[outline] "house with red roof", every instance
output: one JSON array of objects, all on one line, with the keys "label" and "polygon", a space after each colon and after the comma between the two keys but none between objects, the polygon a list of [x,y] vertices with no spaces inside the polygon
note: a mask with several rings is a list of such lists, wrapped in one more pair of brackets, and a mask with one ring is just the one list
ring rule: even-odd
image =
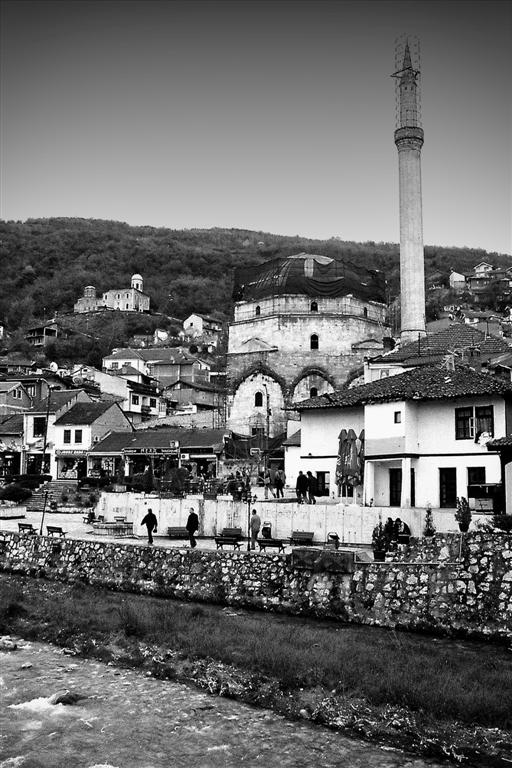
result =
[{"label": "house with red roof", "polygon": [[[512,383],[491,375],[476,372],[467,367],[457,366],[453,369],[437,365],[425,365],[359,386],[332,392],[295,404],[301,416],[301,432],[300,469],[328,479],[330,491],[339,494],[345,490],[349,499],[381,507],[408,508],[420,507],[455,508],[457,497],[465,496],[476,509],[492,506],[493,491],[498,492],[502,477],[498,450],[487,450],[489,440],[510,434],[512,430]],[[342,430],[360,440],[358,454],[361,464],[358,474],[360,479],[355,487],[340,490],[340,437]]]}]

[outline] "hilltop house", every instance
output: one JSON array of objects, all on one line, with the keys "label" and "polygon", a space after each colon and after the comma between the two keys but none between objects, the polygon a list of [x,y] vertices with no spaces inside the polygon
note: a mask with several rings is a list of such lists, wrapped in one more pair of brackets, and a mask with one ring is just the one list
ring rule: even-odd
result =
[{"label": "hilltop house", "polygon": [[24,412],[30,409],[32,405],[32,401],[26,389],[20,381],[12,380],[7,381],[0,381],[0,416],[11,414]]},{"label": "hilltop house", "polygon": [[103,293],[102,298],[97,298],[95,286],[89,285],[84,288],[84,295],[74,304],[74,313],[86,313],[105,309],[108,310],[120,310],[130,312],[148,312],[150,307],[150,297],[143,292],[143,278],[139,273],[132,275],[130,287],[111,289]]},{"label": "hilltop house", "polygon": [[22,446],[23,446],[23,416],[19,414],[0,417],[0,478],[20,473]]},{"label": "hilltop house", "polygon": [[349,389],[332,392],[299,403],[294,407],[301,413],[301,439],[300,468],[304,471],[311,470],[328,483],[331,492],[335,489],[340,435],[343,429],[358,437],[364,436],[364,483],[349,495],[383,507],[424,507],[429,503],[435,507],[454,508],[458,497],[467,497],[478,506],[478,486],[501,483],[500,456],[486,447],[488,439],[509,434],[512,428],[512,383],[462,367],[451,370],[436,366],[425,366]]}]

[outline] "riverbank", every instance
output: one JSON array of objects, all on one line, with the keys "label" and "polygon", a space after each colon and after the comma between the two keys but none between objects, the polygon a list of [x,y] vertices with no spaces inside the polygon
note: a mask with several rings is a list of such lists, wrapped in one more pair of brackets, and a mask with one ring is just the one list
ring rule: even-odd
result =
[{"label": "riverbank", "polygon": [[1,574],[0,579],[0,632],[31,639],[45,640],[66,648],[68,654],[95,658],[115,665],[138,668],[150,676],[192,684],[213,694],[230,697],[249,704],[266,707],[290,718],[303,718],[373,742],[428,757],[449,759],[459,764],[479,766],[506,766],[512,761],[512,656],[506,647],[453,641],[364,627],[358,627],[167,600],[104,591],[80,584],[72,585]]}]

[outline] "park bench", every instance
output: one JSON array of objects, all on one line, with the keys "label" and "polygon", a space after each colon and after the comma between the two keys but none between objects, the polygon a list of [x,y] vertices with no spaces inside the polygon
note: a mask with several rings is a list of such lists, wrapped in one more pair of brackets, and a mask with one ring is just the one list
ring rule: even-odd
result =
[{"label": "park bench", "polygon": [[258,538],[257,540],[259,547],[259,549],[264,551],[268,548],[278,548],[279,552],[285,552],[285,544],[284,540],[280,539],[270,538]]},{"label": "park bench", "polygon": [[48,536],[56,536],[65,537],[66,533],[66,532],[63,531],[62,527],[57,526],[47,525],[47,532]]},{"label": "park bench", "polygon": [[290,544],[293,546],[308,546],[313,544],[314,532],[300,531],[293,531],[290,538]]},{"label": "park bench", "polygon": [[189,539],[189,534],[188,530],[184,527],[175,526],[175,527],[171,526],[167,528],[168,537],[172,539]]},{"label": "park bench", "polygon": [[231,546],[235,549],[239,550],[241,541],[243,537],[241,528],[224,528],[222,531],[220,536],[216,536],[215,539],[217,549],[223,549],[223,545]]},{"label": "park bench", "polygon": [[28,523],[18,523],[19,532],[22,533],[34,534],[37,532],[36,531],[32,524]]}]

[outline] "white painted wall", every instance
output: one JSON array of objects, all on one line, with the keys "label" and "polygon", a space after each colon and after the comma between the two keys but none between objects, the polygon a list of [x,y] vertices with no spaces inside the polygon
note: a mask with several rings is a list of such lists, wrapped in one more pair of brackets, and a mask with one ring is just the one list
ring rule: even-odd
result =
[{"label": "white painted wall", "polygon": [[[247,504],[232,501],[231,497],[220,497],[216,500],[205,500],[201,497],[190,496],[184,499],[162,499],[155,495],[127,493],[102,493],[96,512],[104,515],[107,522],[114,522],[114,516],[125,515],[129,523],[134,521],[134,533],[142,537],[146,536],[146,528],[139,524],[150,507],[158,519],[158,535],[165,535],[168,526],[185,526],[191,506],[200,517],[200,535],[213,536],[221,532],[224,527],[241,527],[243,531],[247,531],[248,509]],[[271,500],[255,504],[262,521],[269,521],[272,525],[272,536],[279,538],[288,538],[292,532],[298,530],[313,531],[315,540],[320,544],[324,543],[329,532],[336,531],[344,543],[361,543],[370,545],[373,528],[379,522],[379,514],[384,522],[390,512],[389,508],[369,507],[331,503],[311,505],[283,504]],[[425,509],[398,509],[393,509],[393,517],[399,517],[409,525],[413,536],[422,535],[425,515]],[[433,518],[438,533],[458,531],[453,512],[434,510]],[[490,519],[483,516],[474,515],[471,527],[480,519]]]}]

